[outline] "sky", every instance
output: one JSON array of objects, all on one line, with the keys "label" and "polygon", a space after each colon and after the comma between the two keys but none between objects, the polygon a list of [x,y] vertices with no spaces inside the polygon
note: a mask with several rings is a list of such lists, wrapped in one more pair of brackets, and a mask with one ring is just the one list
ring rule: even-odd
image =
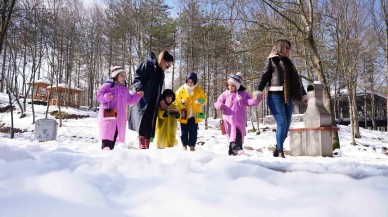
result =
[{"label": "sky", "polygon": [[[248,132],[244,146],[246,154],[241,156],[228,156],[228,143],[225,136],[221,135],[218,125],[218,119],[209,119],[209,129],[205,130],[204,123],[199,124],[198,143],[195,152],[183,151],[180,143],[173,148],[159,149],[152,142],[149,150],[137,150],[137,133],[127,130],[125,143],[118,143],[113,151],[103,151],[98,136],[97,113],[88,109],[61,108],[70,114],[89,115],[89,118],[64,120],[62,128],[48,128],[50,132],[57,131],[56,140],[41,142],[35,140],[35,126],[32,122],[31,106],[29,103],[25,118],[19,119],[18,109],[15,110],[15,127],[27,131],[15,134],[15,139],[10,139],[8,134],[0,133],[0,217],[40,217],[44,216],[57,217],[113,216],[118,217],[193,216],[234,216],[255,217],[259,216],[316,217],[338,216],[367,217],[388,217],[388,156],[383,153],[382,148],[388,144],[388,133],[361,129],[362,138],[355,141],[360,145],[354,146],[350,145],[350,127],[339,125],[341,146],[336,157],[327,157],[291,156],[287,154],[285,159],[273,157],[270,149],[275,142],[275,133],[270,130],[275,126],[262,126],[262,131],[260,135]],[[10,126],[10,112],[0,113],[0,126]],[[35,105],[37,119],[43,119],[46,107]],[[0,108],[7,106],[7,96],[0,92]],[[285,148],[289,151],[289,142],[287,138]],[[57,107],[50,107],[50,111],[57,110]],[[180,130],[176,133],[179,141]],[[252,128],[249,121],[248,129]]]},{"label": "sky", "polygon": [[105,3],[104,4],[105,0],[81,0],[84,4],[84,6],[88,8],[89,7],[93,6],[95,4],[102,5],[106,4]]}]

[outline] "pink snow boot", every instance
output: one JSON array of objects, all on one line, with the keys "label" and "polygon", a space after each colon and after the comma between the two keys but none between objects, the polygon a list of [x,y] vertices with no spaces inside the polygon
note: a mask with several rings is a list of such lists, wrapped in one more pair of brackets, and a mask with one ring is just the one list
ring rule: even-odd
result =
[{"label": "pink snow boot", "polygon": [[149,149],[150,139],[145,139],[145,149]]},{"label": "pink snow boot", "polygon": [[237,154],[238,155],[244,155],[245,154],[244,150],[239,150]]}]

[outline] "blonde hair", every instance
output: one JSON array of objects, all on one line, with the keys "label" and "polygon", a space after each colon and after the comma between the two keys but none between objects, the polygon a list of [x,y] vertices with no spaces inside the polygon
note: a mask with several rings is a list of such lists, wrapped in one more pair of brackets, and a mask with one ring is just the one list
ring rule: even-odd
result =
[{"label": "blonde hair", "polygon": [[280,39],[276,41],[273,47],[269,56],[279,55],[283,55],[288,49],[291,49],[291,42],[289,40],[285,39]]}]

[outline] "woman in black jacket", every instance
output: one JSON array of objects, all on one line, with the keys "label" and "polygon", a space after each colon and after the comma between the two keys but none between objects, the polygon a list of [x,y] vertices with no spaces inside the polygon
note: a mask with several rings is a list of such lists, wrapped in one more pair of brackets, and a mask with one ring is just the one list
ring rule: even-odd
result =
[{"label": "woman in black jacket", "polygon": [[288,131],[290,126],[293,109],[293,101],[303,101],[307,105],[307,95],[300,78],[299,74],[290,58],[291,48],[291,42],[285,39],[280,39],[275,43],[269,56],[268,57],[268,61],[265,72],[263,74],[256,90],[253,95],[257,99],[267,85],[267,92],[268,90],[267,104],[277,124],[276,137],[276,147],[273,153],[274,158],[279,156],[285,158],[283,150],[283,144],[288,134]]},{"label": "woman in black jacket", "polygon": [[154,138],[158,104],[161,98],[162,89],[164,84],[164,72],[173,64],[174,60],[173,56],[166,50],[163,50],[156,59],[155,53],[151,52],[151,59],[147,60],[140,64],[135,73],[133,84],[136,92],[144,92],[144,97],[137,104],[130,108],[128,121],[129,129],[137,131],[139,136],[139,149],[148,149],[150,141]]}]

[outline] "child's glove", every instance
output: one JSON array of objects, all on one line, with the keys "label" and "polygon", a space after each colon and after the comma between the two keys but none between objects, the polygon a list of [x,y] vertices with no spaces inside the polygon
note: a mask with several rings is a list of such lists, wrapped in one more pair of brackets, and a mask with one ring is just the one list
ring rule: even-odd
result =
[{"label": "child's glove", "polygon": [[163,113],[163,117],[168,117],[169,113],[169,111],[167,110]]},{"label": "child's glove", "polygon": [[223,112],[225,110],[226,106],[225,104],[222,104],[220,107],[221,112]]},{"label": "child's glove", "polygon": [[262,95],[262,91],[258,90],[257,90],[253,92],[253,98],[254,100],[258,100],[260,98],[258,97]]},{"label": "child's glove", "polygon": [[169,115],[176,117],[174,118],[179,118],[180,116],[179,112],[174,110],[170,110],[169,113]]}]

